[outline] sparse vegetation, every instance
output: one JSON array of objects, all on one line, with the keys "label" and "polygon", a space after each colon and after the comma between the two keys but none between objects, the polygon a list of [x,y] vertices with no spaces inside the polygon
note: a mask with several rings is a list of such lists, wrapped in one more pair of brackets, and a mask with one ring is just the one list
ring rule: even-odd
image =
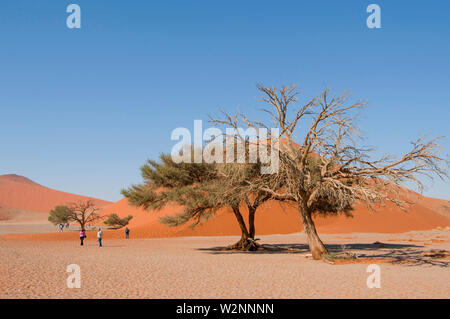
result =
[{"label": "sparse vegetation", "polygon": [[56,206],[52,211],[51,209],[48,219],[48,221],[54,224],[55,225],[68,223],[69,222],[71,213],[69,208],[68,207],[63,205],[58,205],[60,206]]},{"label": "sparse vegetation", "polygon": [[106,225],[111,227],[115,229],[118,229],[124,227],[129,224],[130,220],[134,217],[132,215],[126,216],[128,217],[121,218],[116,214],[112,212],[104,222]]},{"label": "sparse vegetation", "polygon": [[88,200],[84,202],[73,203],[67,206],[57,206],[50,212],[49,221],[56,224],[68,222],[75,222],[79,224],[81,229],[86,229],[86,226],[90,224],[98,221],[104,218],[98,214],[99,209],[92,200]]}]

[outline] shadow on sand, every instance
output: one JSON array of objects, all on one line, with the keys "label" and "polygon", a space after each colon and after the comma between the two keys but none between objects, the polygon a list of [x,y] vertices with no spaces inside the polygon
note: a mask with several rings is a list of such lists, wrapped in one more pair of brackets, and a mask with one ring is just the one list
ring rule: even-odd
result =
[{"label": "shadow on sand", "polygon": [[[356,254],[359,259],[373,259],[374,263],[378,261],[384,263],[399,264],[407,266],[429,265],[430,266],[449,267],[450,263],[448,257],[448,252],[441,250],[426,250],[424,246],[409,244],[392,244],[376,242],[374,243],[363,243],[347,244],[343,245],[339,244],[327,244],[325,245],[330,253],[337,253],[348,252]],[[198,248],[197,250],[208,252],[211,254],[247,254],[251,255],[266,254],[302,254],[306,256],[310,254],[308,245],[304,244],[263,244],[263,249],[256,251],[242,251],[228,250],[224,247]]]}]

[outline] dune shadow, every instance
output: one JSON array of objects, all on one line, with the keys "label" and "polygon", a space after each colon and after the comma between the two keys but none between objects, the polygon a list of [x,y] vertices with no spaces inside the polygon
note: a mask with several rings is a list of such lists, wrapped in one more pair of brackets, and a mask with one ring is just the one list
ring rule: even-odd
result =
[{"label": "dune shadow", "polygon": [[[325,245],[330,253],[335,253],[348,252],[357,255],[359,259],[373,259],[374,263],[378,262],[386,263],[399,264],[409,266],[427,265],[431,266],[448,267],[450,263],[448,260],[448,252],[444,251],[430,250],[426,251],[425,246],[410,244],[397,244],[376,242],[372,243],[336,244],[327,244]],[[260,250],[254,251],[245,251],[227,250],[227,246],[221,246],[206,248],[198,248],[197,250],[217,255],[222,254],[246,254],[250,255],[267,254],[301,254],[306,255],[310,254],[308,245],[304,244],[264,244]]]}]

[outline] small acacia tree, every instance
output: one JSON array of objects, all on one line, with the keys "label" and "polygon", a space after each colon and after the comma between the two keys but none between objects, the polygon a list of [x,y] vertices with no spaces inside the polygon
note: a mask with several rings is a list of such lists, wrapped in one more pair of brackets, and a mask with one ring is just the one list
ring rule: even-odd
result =
[{"label": "small acacia tree", "polygon": [[73,221],[79,224],[81,229],[85,229],[86,225],[93,223],[102,219],[103,217],[97,212],[101,209],[96,207],[95,203],[91,200],[88,200],[84,202],[78,202],[70,204],[67,206],[58,206],[50,212],[49,221],[52,221],[57,216],[61,216],[67,221]]},{"label": "small acacia tree", "polygon": [[116,214],[115,213],[111,213],[108,217],[103,223],[116,229],[118,229],[124,227],[129,224],[130,220],[134,217],[131,215],[126,216],[128,217],[121,218]]},{"label": "small acacia tree", "polygon": [[78,223],[81,229],[85,229],[86,225],[101,220],[103,217],[97,212],[101,209],[96,207],[95,203],[91,199],[84,202],[80,202],[72,203],[67,206],[60,205],[55,207],[55,209],[51,210],[48,220],[55,224],[63,223],[72,221]]},{"label": "small acacia tree", "polygon": [[68,207],[63,205],[58,205],[52,210],[50,212],[48,219],[48,221],[54,224],[54,225],[63,224],[69,222],[70,211]]},{"label": "small acacia tree", "polygon": [[99,221],[104,218],[98,213],[101,208],[96,207],[95,203],[91,200],[86,200],[88,201],[82,202],[72,203],[69,207],[70,214],[69,215],[69,219],[74,221],[79,224],[81,229],[85,229],[86,225]]},{"label": "small acacia tree", "polygon": [[[426,140],[420,139],[412,143],[412,150],[399,157],[388,155],[378,159],[372,159],[371,149],[358,145],[359,135],[355,125],[354,111],[365,106],[364,102],[348,103],[347,95],[333,96],[326,90],[302,106],[296,107],[297,95],[295,86],[278,88],[268,88],[260,86],[258,88],[263,95],[263,99],[270,107],[263,110],[270,115],[273,125],[279,129],[282,142],[279,146],[279,170],[271,177],[284,185],[280,188],[278,183],[272,183],[275,187],[265,184],[255,185],[261,190],[271,194],[276,199],[293,202],[297,206],[311,252],[314,259],[320,259],[328,253],[317,233],[313,219],[314,214],[332,215],[342,213],[349,213],[356,201],[365,203],[372,208],[390,201],[402,207],[408,203],[399,197],[400,187],[404,182],[414,182],[421,191],[423,186],[419,176],[433,177],[437,176],[444,180],[448,180],[447,168],[449,160],[440,155],[440,147],[437,139]],[[238,123],[242,126],[257,130],[261,128],[268,129],[269,125],[265,124],[261,121],[252,121],[243,113],[232,116],[227,115],[225,119],[216,119],[212,122],[234,127]],[[303,132],[304,136],[295,142],[298,127]]]}]

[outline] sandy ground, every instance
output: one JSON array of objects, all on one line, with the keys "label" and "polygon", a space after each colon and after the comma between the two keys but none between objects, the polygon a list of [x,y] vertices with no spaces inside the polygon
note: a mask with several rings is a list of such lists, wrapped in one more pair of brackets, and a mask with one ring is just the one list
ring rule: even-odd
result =
[{"label": "sandy ground", "polygon": [[[432,249],[450,250],[450,231],[433,230],[398,234],[354,233],[347,235],[322,235],[323,239],[332,251],[348,250],[359,254],[362,263],[330,264],[309,259],[304,234],[261,236],[261,242],[293,250],[251,253],[239,252],[224,252],[216,249],[237,241],[237,237],[191,237],[164,239],[139,239],[121,240],[104,238],[104,248],[98,248],[92,235],[83,248],[74,234],[74,241],[48,242],[19,241],[0,239],[0,298],[449,298],[450,292],[449,258],[437,259],[423,255]],[[369,275],[367,271],[368,263],[377,263],[381,268],[381,288],[368,288],[366,282]],[[81,288],[68,288],[66,282],[68,275],[65,268],[70,264],[78,264],[81,270]]]}]

